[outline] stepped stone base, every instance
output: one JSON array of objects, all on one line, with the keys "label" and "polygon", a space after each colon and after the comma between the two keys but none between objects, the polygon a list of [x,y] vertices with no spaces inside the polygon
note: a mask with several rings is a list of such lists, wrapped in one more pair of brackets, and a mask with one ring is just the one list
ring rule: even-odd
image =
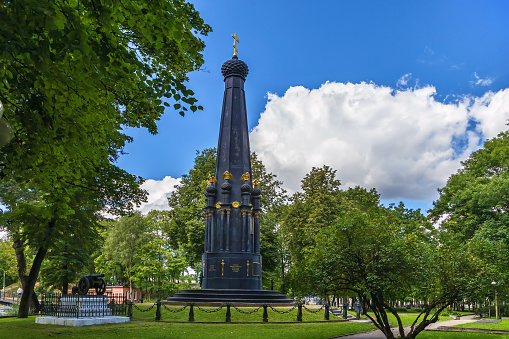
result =
[{"label": "stepped stone base", "polygon": [[277,305],[281,304],[282,305],[290,306],[294,304],[294,300],[286,298],[286,295],[280,294],[279,291],[267,290],[226,289],[188,289],[178,293],[173,297],[168,298],[168,303],[181,303],[214,304],[220,304],[228,302],[238,305],[239,304],[244,304],[259,305],[264,304]]},{"label": "stepped stone base", "polygon": [[36,324],[55,325],[77,327],[89,326],[93,325],[112,324],[125,323],[130,321],[129,317],[114,316],[100,317],[92,317],[74,318],[62,317],[44,316],[42,317],[37,317],[35,321]]}]

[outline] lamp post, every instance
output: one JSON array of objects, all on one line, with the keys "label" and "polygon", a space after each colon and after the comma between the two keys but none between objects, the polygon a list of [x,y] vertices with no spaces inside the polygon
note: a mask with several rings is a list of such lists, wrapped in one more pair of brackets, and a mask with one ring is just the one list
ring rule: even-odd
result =
[{"label": "lamp post", "polygon": [[497,320],[499,318],[498,307],[497,293],[496,286],[496,282],[492,282],[492,286],[493,284],[495,288],[495,314]]},{"label": "lamp post", "polygon": [[2,268],[0,268],[3,272],[3,288],[2,290],[3,296],[5,299],[5,270]]}]

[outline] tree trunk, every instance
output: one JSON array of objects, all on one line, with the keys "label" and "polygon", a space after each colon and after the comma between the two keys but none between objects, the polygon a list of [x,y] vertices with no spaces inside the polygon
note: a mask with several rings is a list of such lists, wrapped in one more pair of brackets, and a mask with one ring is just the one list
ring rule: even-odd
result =
[{"label": "tree trunk", "polygon": [[12,246],[15,251],[16,258],[17,262],[17,267],[18,277],[23,289],[27,278],[25,274],[26,272],[26,261],[23,248],[23,241],[19,238],[15,239],[14,238],[13,244]]},{"label": "tree trunk", "polygon": [[20,302],[19,307],[18,318],[28,318],[30,302],[35,295],[34,291],[35,283],[36,283],[43,260],[47,252],[47,249],[40,247],[38,250],[33,262],[28,278],[24,287],[25,288]]},{"label": "tree trunk", "polygon": [[[17,264],[17,269],[19,281],[24,292],[27,290],[27,281],[28,277],[26,274],[26,260],[23,248],[23,242],[18,236],[13,242],[12,246],[15,251],[16,258]],[[40,305],[36,295],[33,292],[29,302],[29,308],[33,309],[36,314],[39,311]],[[22,298],[26,294],[22,293]]]},{"label": "tree trunk", "polygon": [[67,295],[68,293],[68,287],[69,285],[68,278],[66,277],[63,278],[62,289],[62,295]]}]

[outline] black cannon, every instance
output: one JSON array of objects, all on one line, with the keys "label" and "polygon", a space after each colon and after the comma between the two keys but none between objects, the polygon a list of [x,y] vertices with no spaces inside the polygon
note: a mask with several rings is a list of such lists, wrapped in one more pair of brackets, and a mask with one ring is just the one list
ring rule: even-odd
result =
[{"label": "black cannon", "polygon": [[95,288],[95,290],[97,295],[103,295],[106,290],[106,284],[103,278],[106,275],[102,274],[89,274],[91,275],[86,275],[82,277],[79,281],[77,286],[73,287],[72,294],[76,294],[85,295],[87,294],[90,288]]}]

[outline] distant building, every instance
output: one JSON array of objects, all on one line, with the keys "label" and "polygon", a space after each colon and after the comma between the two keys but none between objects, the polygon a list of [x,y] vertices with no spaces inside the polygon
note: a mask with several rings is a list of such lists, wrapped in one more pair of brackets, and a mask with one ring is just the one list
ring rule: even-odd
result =
[{"label": "distant building", "polygon": [[[112,297],[115,299],[115,296],[120,296],[124,297],[128,300],[132,300],[131,299],[135,302],[139,301],[142,297],[141,291],[137,288],[133,287],[132,292],[132,296],[130,293],[130,289],[131,288],[123,286],[118,285],[114,286],[106,286],[105,296]],[[96,295],[95,290],[91,288],[89,291],[88,295]],[[68,289],[68,294],[72,293],[71,289]]]}]

